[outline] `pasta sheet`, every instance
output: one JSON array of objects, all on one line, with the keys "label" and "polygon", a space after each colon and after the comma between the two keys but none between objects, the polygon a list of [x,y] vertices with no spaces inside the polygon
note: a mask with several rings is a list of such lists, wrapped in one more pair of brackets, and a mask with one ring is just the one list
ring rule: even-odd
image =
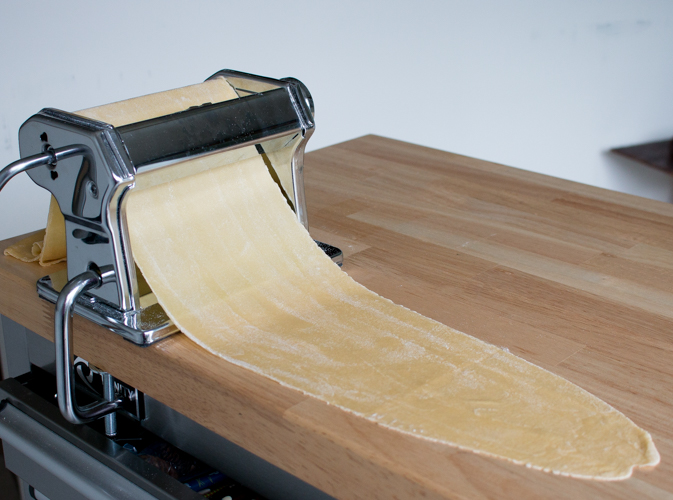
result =
[{"label": "pasta sheet", "polygon": [[[496,347],[395,304],[361,286],[339,269],[315,244],[295,218],[259,155],[191,176],[131,192],[127,205],[129,230],[135,260],[167,314],[191,340],[218,356],[393,430],[564,475],[609,480],[628,478],[635,466],[656,465],[660,458],[649,434],[612,407],[573,384]],[[214,162],[217,156],[198,161]]]},{"label": "pasta sheet", "polygon": [[66,260],[66,251],[65,222],[55,198],[51,196],[46,229],[35,232],[4,250],[4,254],[15,258],[25,262],[37,262],[43,266],[48,266]]}]

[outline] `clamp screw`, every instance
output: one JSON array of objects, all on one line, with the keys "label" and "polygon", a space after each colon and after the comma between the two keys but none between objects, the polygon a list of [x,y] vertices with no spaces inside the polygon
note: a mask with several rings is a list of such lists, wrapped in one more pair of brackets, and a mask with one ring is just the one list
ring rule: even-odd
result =
[{"label": "clamp screw", "polygon": [[93,197],[95,199],[99,198],[98,197],[98,189],[96,183],[90,180],[89,180],[87,184],[87,188],[89,192]]}]

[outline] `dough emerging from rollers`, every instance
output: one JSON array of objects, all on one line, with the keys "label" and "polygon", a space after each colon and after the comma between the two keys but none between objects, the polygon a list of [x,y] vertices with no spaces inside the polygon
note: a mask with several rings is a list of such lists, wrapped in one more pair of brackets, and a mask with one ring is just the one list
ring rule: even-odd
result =
[{"label": "dough emerging from rollers", "polygon": [[[260,156],[255,157],[130,193],[127,208],[132,247],[135,260],[168,315],[191,340],[220,357],[393,430],[564,475],[605,480],[627,479],[635,466],[657,465],[660,457],[649,434],[612,407],[572,383],[503,350],[399,306],[360,285],[329,260],[295,218]],[[192,162],[214,161],[213,156]]]}]

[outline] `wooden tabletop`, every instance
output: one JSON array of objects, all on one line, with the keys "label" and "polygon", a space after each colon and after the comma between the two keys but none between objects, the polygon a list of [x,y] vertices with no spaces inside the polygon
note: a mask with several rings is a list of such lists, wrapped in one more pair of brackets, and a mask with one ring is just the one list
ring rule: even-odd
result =
[{"label": "wooden tabletop", "polygon": [[[345,499],[472,498],[673,498],[673,205],[613,192],[370,135],[306,155],[306,189],[312,235],[345,251],[344,271],[373,291],[441,322],[508,350],[589,390],[651,433],[661,455],[661,464],[650,470],[637,470],[631,480],[604,482],[565,478],[399,434],[325,404],[215,357],[179,334],[148,348],[139,348],[79,317],[75,321],[75,352],[101,368],[259,456],[336,497]],[[36,297],[35,282],[46,269],[0,256],[0,312],[46,338],[52,338],[53,307]]]}]

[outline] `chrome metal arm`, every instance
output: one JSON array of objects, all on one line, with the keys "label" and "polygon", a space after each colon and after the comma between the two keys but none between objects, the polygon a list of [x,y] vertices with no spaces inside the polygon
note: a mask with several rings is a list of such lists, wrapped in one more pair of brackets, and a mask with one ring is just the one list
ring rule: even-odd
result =
[{"label": "chrome metal arm", "polygon": [[75,375],[72,348],[72,325],[73,307],[79,296],[87,290],[98,287],[107,282],[114,280],[114,271],[107,271],[89,270],[77,276],[68,282],[62,290],[57,300],[55,308],[55,339],[56,361],[57,391],[59,408],[65,419],[74,424],[84,424],[113,412],[120,406],[122,400],[115,400],[111,397],[112,401],[99,401],[80,408],[77,404],[75,393]]},{"label": "chrome metal arm", "polygon": [[54,156],[49,152],[43,153],[27,157],[23,159],[13,162],[0,171],[0,191],[10,179],[16,175],[27,170],[50,163],[50,162],[54,161]]},{"label": "chrome metal arm", "polygon": [[10,164],[0,171],[0,192],[10,179],[22,172],[44,165],[50,164],[55,166],[59,160],[62,160],[73,156],[82,155],[91,157],[92,153],[89,147],[82,145],[73,145],[55,149],[51,149],[42,153],[30,156],[14,162]]}]

